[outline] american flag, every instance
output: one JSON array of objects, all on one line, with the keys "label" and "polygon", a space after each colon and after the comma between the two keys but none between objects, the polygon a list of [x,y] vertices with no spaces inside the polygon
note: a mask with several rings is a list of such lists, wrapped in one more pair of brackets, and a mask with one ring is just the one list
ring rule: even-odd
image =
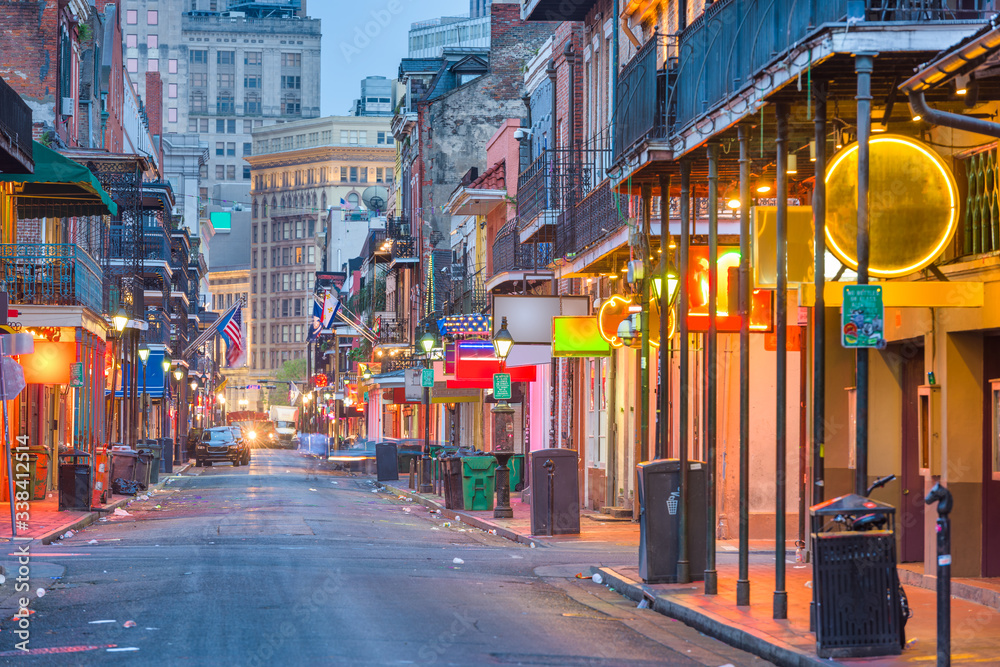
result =
[{"label": "american flag", "polygon": [[245,365],[247,354],[246,339],[242,319],[242,307],[236,307],[228,318],[223,318],[216,327],[227,346],[227,368],[239,368]]}]

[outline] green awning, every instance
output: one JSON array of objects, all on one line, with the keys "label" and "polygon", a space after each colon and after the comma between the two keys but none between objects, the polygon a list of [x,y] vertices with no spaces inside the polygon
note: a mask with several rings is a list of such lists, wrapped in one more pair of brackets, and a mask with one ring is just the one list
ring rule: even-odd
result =
[{"label": "green awning", "polygon": [[23,190],[15,195],[18,219],[28,219],[46,217],[63,217],[93,215],[117,215],[117,206],[89,169],[83,165],[67,158],[37,142],[32,141],[35,168],[33,174],[0,173],[0,181],[24,184]]}]

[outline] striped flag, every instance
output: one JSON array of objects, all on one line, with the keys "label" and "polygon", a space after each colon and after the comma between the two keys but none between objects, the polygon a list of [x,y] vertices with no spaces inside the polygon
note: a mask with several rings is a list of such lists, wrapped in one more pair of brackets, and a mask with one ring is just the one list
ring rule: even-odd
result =
[{"label": "striped flag", "polygon": [[228,317],[221,318],[216,325],[216,329],[220,334],[226,343],[227,347],[226,359],[228,368],[239,368],[245,365],[247,356],[246,338],[242,318],[242,308],[235,308]]},{"label": "striped flag", "polygon": [[324,329],[330,329],[333,325],[335,317],[340,308],[340,302],[338,298],[334,297],[330,291],[326,291],[324,301],[322,315],[322,325]]}]

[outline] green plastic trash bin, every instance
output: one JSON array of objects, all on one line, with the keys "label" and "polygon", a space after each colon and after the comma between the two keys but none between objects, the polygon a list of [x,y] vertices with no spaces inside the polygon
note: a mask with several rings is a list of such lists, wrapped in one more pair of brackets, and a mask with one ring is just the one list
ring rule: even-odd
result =
[{"label": "green plastic trash bin", "polygon": [[495,471],[497,464],[496,458],[490,456],[462,457],[462,473],[464,510],[494,510],[495,494]]},{"label": "green plastic trash bin", "polygon": [[149,469],[149,484],[154,485],[158,483],[158,478],[160,470],[160,460],[162,456],[162,443],[156,440],[144,440],[139,446],[140,450],[146,451],[152,455],[152,459]]},{"label": "green plastic trash bin", "polygon": [[524,455],[514,455],[510,460],[508,464],[510,479],[510,488],[512,492],[521,491],[524,487]]}]

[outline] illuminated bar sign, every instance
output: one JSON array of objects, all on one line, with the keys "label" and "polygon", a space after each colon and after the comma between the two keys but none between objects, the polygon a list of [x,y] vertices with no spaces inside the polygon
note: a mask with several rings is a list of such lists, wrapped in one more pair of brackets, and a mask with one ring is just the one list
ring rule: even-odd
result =
[{"label": "illuminated bar sign", "polygon": [[[740,253],[736,246],[720,246],[718,250],[717,283],[718,287],[716,320],[718,331],[733,333],[740,331],[740,317],[738,313],[738,280],[736,271],[729,271],[739,267]],[[707,332],[709,327],[709,259],[707,246],[691,246],[689,252],[688,290],[689,304],[687,319],[688,327],[691,332]],[[751,293],[750,332],[767,332],[773,328],[772,291],[754,288]]]},{"label": "illuminated bar sign", "polygon": [[602,335],[598,323],[597,316],[557,316],[552,318],[553,335],[552,340],[552,357],[601,357],[610,356],[611,346]]},{"label": "illuminated bar sign", "polygon": [[[493,388],[493,374],[501,372],[499,359],[497,358],[491,341],[459,341],[457,345],[456,362],[456,380],[448,380],[448,388]],[[526,366],[510,367],[505,370],[510,374],[512,382],[531,382],[536,380],[536,373],[535,366]]]}]

